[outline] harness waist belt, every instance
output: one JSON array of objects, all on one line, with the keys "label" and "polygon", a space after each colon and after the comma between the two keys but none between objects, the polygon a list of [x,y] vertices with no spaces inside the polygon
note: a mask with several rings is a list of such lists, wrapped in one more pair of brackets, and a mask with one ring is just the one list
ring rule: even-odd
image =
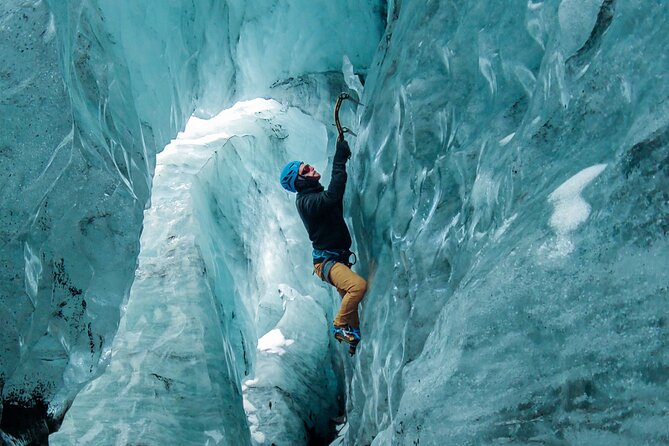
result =
[{"label": "harness waist belt", "polygon": [[321,263],[325,261],[330,259],[342,261],[348,261],[350,254],[350,250],[323,250],[313,249],[312,254],[314,264]]}]

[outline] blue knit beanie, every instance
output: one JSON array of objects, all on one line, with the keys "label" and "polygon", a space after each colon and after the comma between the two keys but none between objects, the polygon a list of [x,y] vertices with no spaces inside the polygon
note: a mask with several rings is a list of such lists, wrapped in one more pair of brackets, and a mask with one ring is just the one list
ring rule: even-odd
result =
[{"label": "blue knit beanie", "polygon": [[280,180],[281,184],[284,188],[290,192],[296,192],[295,185],[295,180],[297,179],[299,168],[302,163],[302,161],[295,160],[290,162],[285,165],[281,173]]}]

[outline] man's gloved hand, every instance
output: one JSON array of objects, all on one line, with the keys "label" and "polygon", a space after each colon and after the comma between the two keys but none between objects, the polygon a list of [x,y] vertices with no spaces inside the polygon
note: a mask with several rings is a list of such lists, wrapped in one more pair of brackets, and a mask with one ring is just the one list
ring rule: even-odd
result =
[{"label": "man's gloved hand", "polygon": [[334,157],[334,162],[341,162],[345,163],[349,159],[351,155],[351,151],[348,144],[346,140],[338,140],[336,146],[336,151]]}]

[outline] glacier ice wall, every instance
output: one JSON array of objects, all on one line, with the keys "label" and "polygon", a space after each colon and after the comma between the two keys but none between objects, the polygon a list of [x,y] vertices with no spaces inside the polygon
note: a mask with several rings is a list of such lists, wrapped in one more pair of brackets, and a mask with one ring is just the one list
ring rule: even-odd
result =
[{"label": "glacier ice wall", "polygon": [[[279,57],[264,78],[270,85],[249,82],[236,63],[237,52],[260,68],[264,62],[264,46],[253,43],[260,20],[247,19],[261,12],[243,2],[142,2],[9,0],[0,4],[0,53],[7,62],[2,70],[0,104],[3,189],[1,292],[3,346],[0,361],[0,384],[3,394],[1,433],[28,440],[45,441],[47,433],[56,429],[75,395],[89,381],[100,374],[109,360],[111,341],[118,327],[120,308],[128,295],[136,266],[144,207],[148,204],[156,153],[181,129],[192,112],[208,117],[238,99],[272,89],[272,83],[300,83],[304,73],[336,70],[341,60],[342,42],[348,42],[352,57],[360,65],[371,58],[380,27],[375,1],[360,8],[351,0],[334,7],[328,2],[262,11],[276,16],[276,44],[285,36],[295,36],[293,47],[300,47],[308,31],[297,18],[302,17],[316,29],[329,29],[329,35],[311,42],[315,45],[327,44],[328,51],[312,64],[310,57]],[[332,27],[332,15],[353,18],[343,25]],[[359,26],[365,26],[372,39],[359,39]],[[284,44],[281,49],[295,54]]]},{"label": "glacier ice wall", "polygon": [[666,28],[669,12],[662,2],[603,1],[505,2],[503,6],[482,2],[403,2],[398,4],[366,84],[352,166],[354,183],[351,209],[366,275],[372,285],[362,310],[363,344],[349,372],[347,444],[662,444],[669,440],[667,413],[669,367],[667,206],[669,125]]},{"label": "glacier ice wall", "polygon": [[[135,19],[122,15],[131,8],[105,12],[112,2],[9,1],[2,3],[1,52],[5,63],[2,79],[2,131],[3,210],[2,287],[3,347],[0,362],[0,383],[3,397],[2,430],[21,437],[42,439],[59,424],[63,414],[80,388],[102,371],[109,358],[109,346],[117,328],[120,307],[128,292],[134,275],[144,206],[148,199],[156,149],[163,146],[191,114],[198,91],[198,69],[207,65],[204,55],[200,65],[189,62],[195,52],[207,53],[203,20],[216,20],[217,14],[205,3],[194,21],[201,25],[183,33],[169,21],[180,20],[181,8],[165,9],[165,15],[148,15],[149,7],[135,6]],[[123,40],[133,34],[141,42],[149,31],[166,36],[159,51]],[[179,91],[175,85],[189,86]]]},{"label": "glacier ice wall", "polygon": [[325,166],[328,133],[323,124],[293,108],[283,109],[276,104],[273,108],[256,117],[255,124],[261,128],[230,139],[203,168],[198,177],[197,197],[203,225],[201,245],[203,251],[209,251],[208,258],[218,259],[215,285],[228,302],[231,291],[239,303],[233,313],[227,311],[227,319],[249,320],[242,324],[246,345],[244,358],[249,367],[240,372],[244,403],[253,445],[324,443],[334,425],[329,421],[340,414],[337,396],[341,391],[341,383],[335,374],[336,362],[329,345],[328,321],[333,317],[334,299],[322,284],[312,280],[309,245],[302,242],[300,221],[286,192],[276,186],[276,172],[281,170],[283,160],[303,157]]},{"label": "glacier ice wall", "polygon": [[[0,375],[3,388],[2,430],[31,440],[54,430],[78,389],[102,371],[135,268],[143,209],[148,200],[154,153],[179,130],[192,111],[206,117],[237,100],[266,95],[326,120],[342,53],[367,72],[358,120],[347,202],[360,257],[358,269],[371,283],[361,314],[364,341],[355,359],[344,361],[348,423],[338,442],[349,444],[663,444],[668,442],[667,213],[669,121],[667,106],[667,9],[661,0],[513,1],[501,5],[470,1],[386,2],[388,24],[371,66],[369,62],[378,34],[356,32],[357,26],[376,31],[382,3],[344,2],[334,13],[330,3],[294,2],[285,7],[229,2],[124,3],[100,1],[51,2],[7,0],[0,5],[0,52],[11,64],[2,71],[0,105],[3,196],[2,294],[3,340]],[[317,322],[329,299],[312,284],[300,289],[309,274],[303,260],[282,264],[278,274],[289,278],[276,294],[254,261],[248,271],[235,269],[222,252],[199,252],[204,263],[217,257],[217,281],[194,284],[202,297],[224,283],[235,287],[235,304],[253,297],[245,311],[247,336],[261,338],[247,371],[237,349],[224,354],[236,360],[222,374],[254,373],[265,380],[245,382],[242,395],[252,442],[262,443],[276,434],[298,435],[310,410],[335,411],[304,398],[299,407],[281,403],[278,417],[266,403],[278,396],[273,388],[293,384],[273,366],[293,363],[295,302],[307,305],[310,316],[303,348],[324,345]],[[214,231],[223,219],[202,213],[211,231],[197,237],[226,234],[243,247],[246,232]],[[163,392],[168,381],[144,375],[143,388]],[[272,246],[300,246],[299,228]],[[276,213],[253,213],[257,225],[270,224]],[[203,179],[200,198],[221,194]],[[222,430],[202,434],[213,442],[226,441]],[[253,144],[240,142],[235,154],[252,153]],[[211,308],[226,315],[226,302],[214,301]],[[94,420],[89,418],[85,434],[96,435]],[[80,402],[94,401],[93,385]],[[247,275],[247,289],[232,274]],[[226,349],[225,332],[217,348]]]},{"label": "glacier ice wall", "polygon": [[309,247],[300,241],[301,226],[285,191],[276,188],[276,174],[282,158],[302,156],[325,163],[328,134],[322,123],[294,108],[285,108],[275,101],[257,100],[240,103],[209,120],[192,119],[184,132],[158,155],[152,193],[152,207],[146,211],[138,271],[114,346],[109,370],[78,395],[58,432],[50,436],[51,444],[117,444],[129,441],[153,444],[242,444],[301,443],[324,436],[332,427],[329,420],[339,415],[337,396],[341,391],[329,345],[328,322],[335,302],[320,283],[310,280],[309,264],[296,265],[290,259],[310,259]]}]

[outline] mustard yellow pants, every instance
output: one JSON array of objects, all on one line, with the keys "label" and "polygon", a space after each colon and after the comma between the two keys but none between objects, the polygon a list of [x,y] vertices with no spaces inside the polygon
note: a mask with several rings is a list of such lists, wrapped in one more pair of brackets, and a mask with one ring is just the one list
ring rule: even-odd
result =
[{"label": "mustard yellow pants", "polygon": [[323,281],[333,284],[342,298],[342,302],[338,313],[333,322],[335,326],[341,326],[348,325],[354,328],[359,328],[359,324],[358,305],[363,298],[367,288],[367,282],[344,264],[337,262],[330,269],[328,281],[322,275],[323,262],[314,265],[315,272]]}]

